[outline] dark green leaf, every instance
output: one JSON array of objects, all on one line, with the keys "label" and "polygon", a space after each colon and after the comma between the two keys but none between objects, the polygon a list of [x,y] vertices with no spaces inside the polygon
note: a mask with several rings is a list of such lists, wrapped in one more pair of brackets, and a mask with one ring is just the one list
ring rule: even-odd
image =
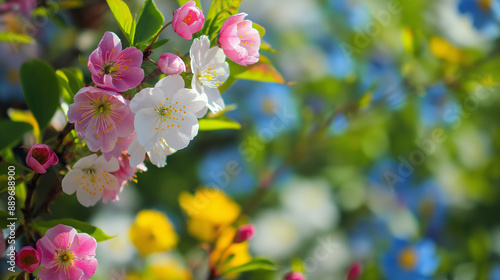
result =
[{"label": "dark green leaf", "polygon": [[273,271],[277,270],[277,266],[271,261],[267,259],[261,258],[254,258],[249,262],[240,266],[231,268],[226,271],[223,272],[222,275],[231,274],[241,273],[244,272],[258,270],[268,270]]},{"label": "dark green leaf", "polygon": [[0,42],[4,42],[23,43],[31,43],[33,39],[33,38],[30,37],[24,34],[22,34],[11,32],[0,32]]},{"label": "dark green leaf", "polygon": [[126,3],[121,0],[106,0],[114,16],[118,23],[121,30],[131,45],[134,40],[134,20],[131,13],[129,8]]},{"label": "dark green leaf", "polygon": [[144,42],[149,43],[153,38],[160,30],[164,22],[164,17],[158,9],[152,0],[146,0],[144,4],[141,9],[140,15],[136,27],[135,32],[134,45],[136,45]]},{"label": "dark green leaf", "polygon": [[7,220],[7,218],[13,218],[13,216],[10,216],[7,211],[1,210],[0,211],[0,229],[6,229],[10,223],[12,221]]},{"label": "dark green leaf", "polygon": [[72,219],[60,219],[56,220],[37,222],[33,223],[32,226],[43,234],[48,230],[59,224],[61,224],[73,227],[79,232],[84,232],[95,238],[97,242],[103,242],[114,237],[107,235],[100,229],[87,223],[80,221]]},{"label": "dark green leaf", "polygon": [[3,131],[0,135],[0,150],[10,147],[19,142],[23,138],[24,134],[32,130],[34,128],[30,124],[23,122],[16,122],[8,120],[2,120],[0,123],[0,131]]},{"label": "dark green leaf", "polygon": [[55,72],[50,65],[43,61],[35,59],[26,62],[21,66],[20,73],[22,87],[25,100],[28,107],[32,112],[39,125],[41,132],[48,125],[59,105],[59,95],[60,97],[59,84]]}]

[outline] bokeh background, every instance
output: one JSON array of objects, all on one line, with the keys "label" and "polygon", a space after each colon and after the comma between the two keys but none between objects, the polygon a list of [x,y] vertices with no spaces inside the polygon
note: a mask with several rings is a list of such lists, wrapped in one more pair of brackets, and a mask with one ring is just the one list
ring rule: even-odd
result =
[{"label": "bokeh background", "polygon": [[[179,199],[184,192],[193,193],[200,187],[218,187],[237,204],[243,215],[239,223],[254,223],[257,233],[249,242],[250,255],[267,257],[281,266],[277,272],[254,272],[240,275],[239,279],[280,279],[291,270],[303,271],[307,279],[393,279],[399,280],[426,279],[500,279],[500,162],[499,105],[500,58],[498,1],[468,0],[365,0],[244,0],[240,8],[250,19],[266,28],[264,39],[278,51],[265,53],[283,75],[288,84],[260,83],[240,80],[222,96],[235,109],[227,114],[242,124],[242,130],[201,132],[188,148],[169,157],[167,167],[160,169],[152,165],[122,192],[119,201],[84,209],[73,196],[63,195],[56,200],[47,219],[72,217],[90,222],[116,238],[99,244],[97,255],[99,265],[95,279],[204,279],[202,269],[206,258],[200,236],[206,228],[189,229],[189,216],[183,212]],[[29,58],[40,57],[56,67],[79,67],[90,82],[90,74],[78,57],[88,58],[105,31],[111,30],[123,37],[104,0],[70,1],[59,1],[61,9],[49,17],[38,15],[39,23],[31,28],[23,15],[7,12],[0,14],[0,29],[34,34],[36,42],[15,48],[0,42],[0,83],[1,117],[8,118],[8,108],[25,109],[18,74],[20,65]],[[143,209],[155,209],[167,214],[180,240],[174,250],[142,258],[132,244],[128,233],[137,213]],[[189,41],[172,40],[151,55],[155,60],[164,52],[189,49]],[[159,8],[167,17],[179,6],[174,0],[155,0]],[[231,215],[231,208],[223,202],[211,207],[215,216]],[[142,0],[124,1],[138,11]],[[62,115],[52,121],[54,126],[63,125],[65,121]],[[175,34],[168,29],[160,38],[174,38]],[[208,10],[211,1],[202,1],[204,11]],[[23,143],[28,146],[34,140],[27,136]],[[362,274],[356,278],[353,271],[360,268]]]}]

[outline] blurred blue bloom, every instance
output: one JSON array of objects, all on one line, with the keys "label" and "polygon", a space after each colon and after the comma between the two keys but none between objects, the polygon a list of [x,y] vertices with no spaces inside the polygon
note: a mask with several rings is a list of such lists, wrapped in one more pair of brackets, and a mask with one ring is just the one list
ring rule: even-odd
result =
[{"label": "blurred blue bloom", "polygon": [[255,87],[253,91],[248,96],[245,101],[245,105],[243,108],[247,109],[247,117],[253,122],[258,133],[265,135],[265,138],[270,140],[282,132],[289,131],[297,125],[299,119],[297,107],[289,86],[281,84],[269,83],[262,83]]},{"label": "blurred blue bloom", "polygon": [[500,0],[460,0],[458,6],[458,10],[463,14],[470,14],[474,27],[486,36],[490,38],[498,37],[500,31],[498,19],[500,18]]},{"label": "blurred blue bloom", "polygon": [[384,221],[375,217],[367,217],[357,223],[349,232],[349,245],[353,255],[353,259],[372,259],[377,251],[377,248],[387,245],[387,240],[390,240],[391,236],[389,229]]},{"label": "blurred blue bloom", "polygon": [[460,107],[453,95],[448,94],[445,86],[440,83],[429,88],[424,96],[420,99],[420,118],[423,125],[427,127],[438,125],[444,121],[447,124],[454,123],[460,116]]},{"label": "blurred blue bloom", "polygon": [[400,109],[404,104],[407,96],[403,90],[403,81],[399,70],[394,67],[392,63],[387,59],[378,55],[377,57],[370,60],[366,66],[361,76],[362,78],[362,92],[369,90],[373,91],[372,98],[372,102],[378,102],[382,101],[388,105],[392,109]]},{"label": "blurred blue bloom", "polygon": [[255,178],[250,174],[246,168],[246,165],[242,156],[239,152],[236,146],[228,146],[230,147],[219,148],[210,150],[203,159],[202,159],[198,169],[198,174],[203,184],[206,184],[207,187],[218,188],[232,196],[237,196],[250,193],[253,189],[256,183]]},{"label": "blurred blue bloom", "polygon": [[340,135],[344,133],[347,129],[349,125],[349,121],[345,115],[346,114],[340,113],[334,117],[328,131],[333,135]]},{"label": "blurred blue bloom", "polygon": [[375,166],[369,171],[367,179],[369,184],[379,190],[386,192],[392,192],[396,189],[401,188],[407,188],[410,184],[412,180],[412,176],[410,171],[405,164],[406,163],[400,161],[399,163],[392,159],[388,158],[383,158],[377,162]]},{"label": "blurred blue bloom", "polygon": [[420,221],[427,223],[427,227],[426,235],[431,236],[437,234],[440,229],[444,226],[447,207],[447,203],[445,193],[437,183],[433,181],[427,181],[417,186],[410,186],[397,189],[398,198],[403,204],[408,206],[411,211],[418,217]]},{"label": "blurred blue bloom", "polygon": [[351,59],[345,51],[334,41],[327,50],[328,67],[331,74],[336,77],[341,78],[345,78],[348,74],[352,72],[353,68],[353,63]]},{"label": "blurred blue bloom", "polygon": [[500,265],[496,265],[492,270],[490,276],[489,280],[500,280]]},{"label": "blurred blue bloom", "polygon": [[386,252],[382,258],[382,268],[387,280],[431,280],[433,275],[437,268],[439,263],[435,250],[435,244],[429,240],[423,240],[415,244],[412,244],[406,240],[394,239],[391,248]]},{"label": "blurred blue bloom", "polygon": [[337,12],[342,15],[346,17],[347,23],[352,27],[360,27],[366,25],[370,20],[370,14],[366,6],[359,1],[353,0],[330,0],[329,2],[332,8]]}]

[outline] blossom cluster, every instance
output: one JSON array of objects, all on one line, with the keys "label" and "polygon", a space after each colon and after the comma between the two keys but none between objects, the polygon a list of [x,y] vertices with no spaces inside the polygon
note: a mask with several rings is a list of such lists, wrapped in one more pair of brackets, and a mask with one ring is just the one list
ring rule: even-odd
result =
[{"label": "blossom cluster", "polygon": [[[129,180],[134,180],[135,173],[140,170],[145,171],[144,161],[147,157],[151,163],[159,167],[165,167],[168,156],[177,151],[186,148],[198,133],[199,127],[198,119],[203,118],[209,110],[214,114],[223,111],[225,107],[219,88],[229,77],[229,65],[225,58],[244,66],[255,63],[259,60],[260,36],[258,30],[253,27],[251,21],[245,19],[246,13],[239,13],[229,17],[220,28],[217,46],[212,46],[208,36],[204,35],[194,38],[188,56],[184,58],[171,53],[162,54],[157,63],[158,69],[165,75],[152,87],[143,87],[146,80],[144,71],[141,67],[143,60],[149,59],[144,52],[133,46],[123,49],[119,38],[114,32],[106,32],[96,48],[89,57],[87,66],[91,74],[94,85],[81,88],[74,97],[74,102],[68,108],[68,121],[73,124],[79,137],[85,140],[85,144],[93,154],[79,159],[63,179],[62,183],[63,191],[68,194],[76,193],[78,201],[86,207],[93,206],[100,200],[104,202],[118,200],[118,195]],[[174,12],[171,24],[174,31],[181,37],[188,40],[193,39],[193,35],[202,29],[205,21],[203,13],[196,5],[194,1],[189,1]],[[188,61],[192,75],[190,87],[186,87],[186,68],[186,61]]]}]

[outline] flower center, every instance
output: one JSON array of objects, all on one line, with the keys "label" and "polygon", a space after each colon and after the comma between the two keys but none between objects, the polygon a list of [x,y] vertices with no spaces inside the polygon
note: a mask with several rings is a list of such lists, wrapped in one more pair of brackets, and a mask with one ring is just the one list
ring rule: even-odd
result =
[{"label": "flower center", "polygon": [[115,61],[111,61],[113,62],[104,62],[102,63],[102,67],[104,71],[104,74],[110,74],[114,72],[116,72],[116,70],[120,69],[120,65],[115,65]]},{"label": "flower center", "polygon": [[173,110],[172,110],[171,106],[167,107],[163,107],[157,107],[156,109],[157,113],[161,116],[162,122],[165,122],[170,115],[171,115]]},{"label": "flower center", "polygon": [[264,99],[261,105],[262,107],[263,112],[268,115],[271,115],[275,113],[275,105],[272,99],[271,98],[267,98],[265,99]]},{"label": "flower center", "polygon": [[401,267],[406,270],[410,270],[414,269],[417,263],[418,259],[418,257],[414,249],[410,247],[408,247],[401,251],[401,252],[398,257],[398,261]]},{"label": "flower center", "polygon": [[492,0],[479,0],[479,5],[482,10],[488,12],[491,10],[491,4]]},{"label": "flower center", "polygon": [[217,88],[223,84],[223,82],[218,80],[218,75],[216,71],[217,70],[212,70],[212,67],[213,63],[210,63],[209,67],[202,71],[197,75],[197,78],[200,83],[208,86],[213,88]]},{"label": "flower center", "polygon": [[34,158],[42,165],[46,163],[48,161],[49,157],[49,153],[46,149],[42,148],[35,148],[34,150],[33,148],[32,154],[33,158]]},{"label": "flower center", "polygon": [[73,265],[73,260],[75,259],[75,255],[69,249],[67,250],[56,250],[56,262],[64,269],[65,269]]},{"label": "flower center", "polygon": [[26,254],[21,257],[21,261],[24,265],[29,266],[38,262],[38,259],[37,259],[35,254],[31,252],[28,254]]},{"label": "flower center", "polygon": [[91,167],[84,169],[82,169],[83,172],[89,176],[90,176],[90,180],[92,183],[96,183],[96,170],[94,166],[91,166]]},{"label": "flower center", "polygon": [[98,98],[97,99],[90,102],[90,103],[92,107],[93,113],[96,117],[100,117],[102,116],[106,117],[109,116],[112,110],[111,107],[111,102],[103,97],[102,99]]},{"label": "flower center", "polygon": [[193,11],[191,9],[188,13],[188,14],[183,20],[183,22],[187,24],[189,26],[194,23],[194,18],[196,18],[196,13]]}]

